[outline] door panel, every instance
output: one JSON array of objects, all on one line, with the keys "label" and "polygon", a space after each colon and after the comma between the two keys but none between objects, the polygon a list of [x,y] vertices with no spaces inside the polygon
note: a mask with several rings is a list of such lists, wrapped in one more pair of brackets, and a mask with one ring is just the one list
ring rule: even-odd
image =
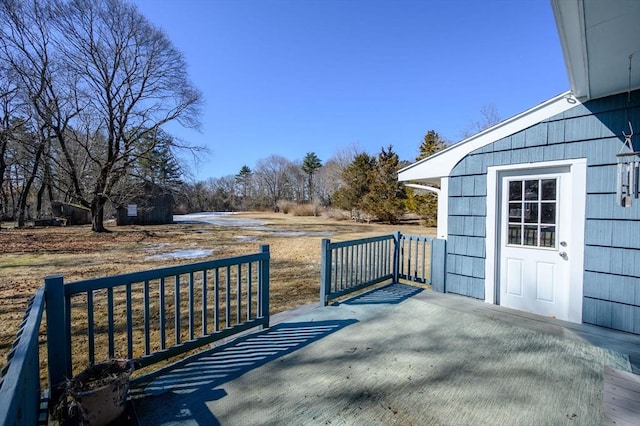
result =
[{"label": "door panel", "polygon": [[571,198],[563,193],[570,190],[570,173],[561,167],[528,174],[503,173],[500,179],[500,205],[501,211],[499,227],[499,278],[500,304],[505,306],[538,314],[563,319],[568,319],[569,293],[569,257],[565,253],[564,247],[570,238],[569,218],[567,214],[570,210],[566,204]]},{"label": "door panel", "polygon": [[554,303],[555,301],[555,263],[538,262],[537,265],[536,281],[537,287],[537,300],[540,301]]},{"label": "door panel", "polygon": [[511,259],[506,259],[507,263],[507,294],[515,296],[522,296],[523,294],[522,290],[523,280],[523,270],[522,259]]}]

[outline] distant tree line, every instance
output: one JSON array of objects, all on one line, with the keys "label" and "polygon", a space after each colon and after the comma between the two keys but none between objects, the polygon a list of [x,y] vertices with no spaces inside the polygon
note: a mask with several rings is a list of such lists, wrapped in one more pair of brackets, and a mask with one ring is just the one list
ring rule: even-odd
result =
[{"label": "distant tree line", "polygon": [[[382,148],[378,155],[371,155],[354,147],[338,152],[324,163],[314,152],[308,152],[301,161],[292,161],[278,155],[272,155],[258,161],[253,170],[245,164],[236,175],[209,179],[205,181],[184,184],[180,201],[183,212],[210,211],[234,211],[264,209],[281,210],[285,204],[312,204],[324,207],[332,207],[350,212],[357,218],[365,217],[376,220],[392,223],[398,222],[406,212],[412,212],[423,218],[428,225],[434,225],[437,211],[437,201],[432,194],[419,194],[414,190],[406,187],[397,180],[397,173],[403,166],[410,165],[410,161],[401,161],[391,146]],[[418,149],[416,160],[424,158],[446,147],[445,141],[435,131],[429,130]]]}]

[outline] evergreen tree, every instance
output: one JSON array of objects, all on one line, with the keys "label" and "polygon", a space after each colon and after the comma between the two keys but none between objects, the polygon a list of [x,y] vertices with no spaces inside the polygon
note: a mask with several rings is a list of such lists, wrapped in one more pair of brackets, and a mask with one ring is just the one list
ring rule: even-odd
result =
[{"label": "evergreen tree", "polygon": [[[413,188],[408,188],[407,193],[407,208],[422,218],[426,226],[435,226],[437,218],[437,195],[432,192],[428,192],[420,191],[418,194]],[[416,158],[417,161],[427,158],[446,147],[446,143],[435,130],[429,130],[425,135],[419,149],[419,154]]]},{"label": "evergreen tree", "polygon": [[174,190],[182,184],[182,173],[181,168],[172,150],[174,143],[173,137],[161,130],[157,130],[156,132],[144,134],[139,140],[139,144],[137,148],[139,152],[139,157],[137,162],[134,167],[133,177],[156,184],[165,189],[170,190]]},{"label": "evergreen tree", "polygon": [[433,130],[429,130],[425,135],[421,144],[419,148],[419,154],[416,158],[416,161],[418,161],[428,157],[445,148],[446,144],[444,140],[440,137],[438,133]]},{"label": "evergreen tree", "polygon": [[239,172],[235,177],[236,181],[241,185],[242,189],[242,193],[243,201],[247,198],[248,192],[250,186],[251,180],[253,173],[251,169],[247,165],[243,165],[243,166]]},{"label": "evergreen tree", "polygon": [[364,210],[373,215],[379,220],[393,224],[397,223],[402,217],[406,209],[405,201],[406,197],[405,187],[397,178],[397,173],[399,166],[399,158],[390,145],[386,150],[383,147],[377,159],[376,165],[372,171],[369,191],[364,200]]},{"label": "evergreen tree", "polygon": [[307,175],[308,198],[311,203],[313,200],[313,176],[316,171],[322,167],[322,162],[314,152],[310,152],[306,154],[301,167],[302,171]]},{"label": "evergreen tree", "polygon": [[371,173],[376,164],[376,159],[365,153],[361,153],[356,155],[352,163],[347,166],[342,173],[343,185],[334,194],[333,200],[335,206],[349,211],[362,208],[362,203],[365,196],[369,191]]}]

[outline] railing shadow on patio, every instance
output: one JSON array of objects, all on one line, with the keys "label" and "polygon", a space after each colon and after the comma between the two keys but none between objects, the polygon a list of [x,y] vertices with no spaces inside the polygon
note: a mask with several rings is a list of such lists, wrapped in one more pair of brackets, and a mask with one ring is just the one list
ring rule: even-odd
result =
[{"label": "railing shadow on patio", "polygon": [[[0,380],[0,426],[42,423],[41,395],[51,396],[49,408],[55,405],[65,382],[87,364],[91,365],[103,358],[124,357],[134,360],[139,366],[147,367],[204,346],[260,327],[269,329],[269,246],[261,246],[259,253],[64,284],[62,275],[47,277],[44,287],[39,290],[28,310]],[[431,285],[435,291],[444,291],[445,241],[426,237],[407,236],[397,233],[383,236],[335,243],[323,239],[320,292],[321,304],[386,281],[396,283],[401,279]],[[43,364],[39,356],[38,338],[43,312],[46,312],[46,335],[48,380],[46,390],[40,375]],[[72,358],[72,353],[87,354],[85,360]],[[322,337],[322,333],[316,330],[317,337],[306,336],[307,341]],[[363,296],[353,302],[373,303]],[[275,326],[269,331],[277,334],[284,326]],[[383,302],[378,296],[378,303],[390,303],[397,294]],[[403,298],[415,290],[407,289]],[[276,334],[264,334],[269,340]],[[272,359],[265,355],[261,362]]]},{"label": "railing shadow on patio", "polygon": [[244,336],[224,345],[197,354],[177,363],[139,378],[133,382],[130,396],[136,412],[144,415],[145,421],[151,424],[161,421],[165,423],[193,421],[197,424],[217,425],[218,421],[207,407],[205,402],[221,399],[227,395],[220,386],[260,366],[298,350],[339,330],[357,322],[357,320],[329,320],[326,321],[282,323],[252,335]]},{"label": "railing shadow on patio", "polygon": [[368,291],[353,297],[343,302],[346,305],[369,305],[392,304],[398,304],[423,291],[424,289],[405,284],[397,283],[393,283]]}]

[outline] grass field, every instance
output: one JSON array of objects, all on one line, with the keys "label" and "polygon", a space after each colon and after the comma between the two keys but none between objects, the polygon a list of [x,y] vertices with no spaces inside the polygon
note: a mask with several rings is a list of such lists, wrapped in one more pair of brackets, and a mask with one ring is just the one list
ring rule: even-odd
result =
[{"label": "grass field", "polygon": [[[92,232],[88,226],[15,229],[5,226],[0,231],[0,356],[0,365],[3,364],[22,319],[28,301],[47,275],[63,273],[65,282],[163,267],[256,252],[259,245],[269,244],[271,254],[271,312],[275,313],[319,300],[320,260],[321,239],[326,238],[336,241],[386,234],[398,230],[407,234],[435,236],[435,229],[422,226],[416,221],[401,225],[367,224],[325,217],[293,216],[280,213],[240,213],[233,218],[256,219],[264,223],[261,227],[245,228],[199,223],[152,226],[107,227],[114,232],[98,234]],[[166,255],[178,250],[200,250],[211,254],[196,259],[174,258]]]}]

